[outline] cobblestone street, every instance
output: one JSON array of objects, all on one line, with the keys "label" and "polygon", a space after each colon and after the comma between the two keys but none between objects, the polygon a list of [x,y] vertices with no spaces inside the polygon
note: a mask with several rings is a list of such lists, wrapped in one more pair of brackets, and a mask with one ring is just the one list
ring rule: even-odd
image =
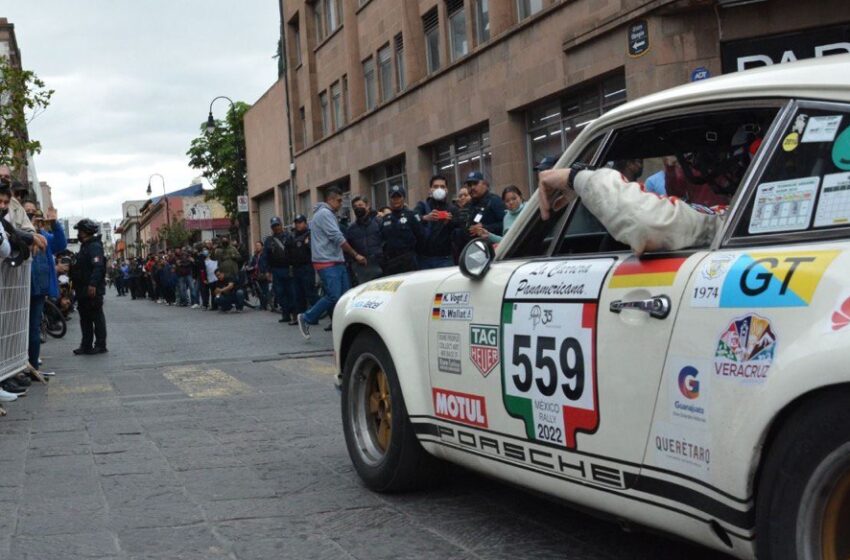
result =
[{"label": "cobblestone street", "polygon": [[113,291],[107,297],[110,354],[77,358],[70,353],[79,341],[75,315],[65,339],[48,341],[43,352],[45,369],[58,371],[47,387],[34,384],[26,398],[8,406],[9,416],[0,420],[0,558],[43,560],[98,558],[145,559],[272,559],[291,558],[362,559],[441,558],[445,559],[558,558],[718,558],[715,553],[661,536],[622,531],[619,527],[457,468],[448,471],[446,482],[432,490],[411,495],[379,496],[363,488],[349,462],[342,435],[338,393],[334,390],[330,335],[316,328],[312,341],[303,341],[294,327],[278,324],[276,314],[258,312],[224,315],[116,298]]}]

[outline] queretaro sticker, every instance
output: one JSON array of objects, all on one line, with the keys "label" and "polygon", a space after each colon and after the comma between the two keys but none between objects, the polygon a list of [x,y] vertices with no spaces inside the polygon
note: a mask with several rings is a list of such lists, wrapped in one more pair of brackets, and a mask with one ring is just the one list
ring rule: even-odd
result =
[{"label": "queretaro sticker", "polygon": [[520,266],[513,274],[509,280],[504,299],[567,300],[594,300],[598,299],[603,282],[615,259],[610,258],[580,260],[533,262]]},{"label": "queretaro sticker", "polygon": [[659,466],[678,472],[700,476],[704,476],[710,472],[711,466],[711,443],[710,434],[704,430],[697,430],[662,422],[656,422],[653,426],[653,432],[651,440],[654,462]]},{"label": "queretaro sticker", "polygon": [[437,332],[437,358],[438,370],[445,373],[457,374],[461,374],[461,335],[458,333],[453,333]]},{"label": "queretaro sticker", "polygon": [[769,369],[773,361],[777,343],[777,337],[769,319],[752,313],[733,320],[719,338],[715,354],[714,363],[715,377],[726,379],[733,379],[748,383],[761,384],[767,379]]},{"label": "queretaro sticker", "polygon": [[485,378],[497,366],[500,360],[499,341],[499,327],[495,325],[480,325],[472,324],[470,327],[470,360]]},{"label": "queretaro sticker", "polygon": [[598,427],[600,415],[598,402],[594,353],[597,303],[531,301],[527,302],[504,302],[502,310],[502,351],[508,359],[502,358],[502,382],[504,403],[508,414],[524,421],[528,439],[573,449],[577,447],[576,432],[594,433]]}]

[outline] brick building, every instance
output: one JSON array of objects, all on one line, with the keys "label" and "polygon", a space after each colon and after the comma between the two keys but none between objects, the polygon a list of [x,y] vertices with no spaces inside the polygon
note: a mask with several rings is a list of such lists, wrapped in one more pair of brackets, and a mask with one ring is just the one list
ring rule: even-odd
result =
[{"label": "brick building", "polygon": [[[452,190],[467,172],[480,169],[489,177],[496,191],[511,183],[527,191],[535,183],[533,165],[545,155],[559,155],[589,121],[622,102],[693,80],[758,65],[850,51],[850,4],[844,0],[793,1],[787,0],[294,0],[281,3],[286,73],[249,111],[245,119],[253,236],[267,234],[269,216],[307,213],[325,188],[335,184],[351,194],[368,194],[376,207],[385,203],[389,185],[406,184],[412,201],[424,196],[431,174],[447,174]],[[288,100],[294,162],[290,162],[286,104]]]}]

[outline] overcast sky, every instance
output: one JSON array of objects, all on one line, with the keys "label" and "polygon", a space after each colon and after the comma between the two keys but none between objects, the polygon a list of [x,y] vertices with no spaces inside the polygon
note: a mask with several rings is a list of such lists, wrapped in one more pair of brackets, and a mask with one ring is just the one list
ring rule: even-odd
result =
[{"label": "overcast sky", "polygon": [[[14,24],[24,67],[37,73],[55,93],[50,107],[30,124],[30,136],[42,142],[43,150],[35,159],[39,179],[51,184],[55,206],[62,215],[83,215],[104,220],[121,218],[121,201],[146,198],[145,192],[151,173],[163,174],[169,192],[189,185],[201,173],[190,168],[185,153],[206,117],[211,99],[221,94],[253,104],[277,79],[276,43],[279,29],[278,0],[4,0],[0,3],[0,15]],[[226,101],[216,101],[212,114],[221,119],[229,106]],[[154,195],[163,192],[159,178],[152,179]]]}]

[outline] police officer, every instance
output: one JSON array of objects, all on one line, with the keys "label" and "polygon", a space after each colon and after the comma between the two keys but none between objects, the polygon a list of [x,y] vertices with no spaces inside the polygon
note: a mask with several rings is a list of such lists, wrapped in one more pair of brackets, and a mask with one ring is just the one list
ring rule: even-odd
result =
[{"label": "police officer", "polygon": [[280,308],[282,315],[278,322],[283,323],[297,324],[294,306],[294,287],[290,268],[291,260],[286,248],[290,234],[284,230],[282,219],[276,216],[270,219],[272,234],[264,240],[264,249],[266,258],[270,271],[267,275],[267,279],[271,281],[276,303]]},{"label": "police officer", "polygon": [[107,352],[106,343],[107,334],[105,317],[103,311],[103,297],[105,293],[105,258],[98,224],[90,219],[83,219],[75,225],[81,245],[71,272],[77,299],[82,335],[81,346],[73,351],[74,355],[89,354],[98,354]]},{"label": "police officer", "polygon": [[467,207],[466,222],[462,231],[455,235],[456,250],[459,252],[471,239],[479,236],[482,228],[491,233],[501,236],[503,228],[503,220],[506,209],[501,197],[491,192],[489,183],[480,171],[470,172],[465,181],[465,184],[469,191],[471,199]]},{"label": "police officer", "polygon": [[418,270],[416,256],[425,241],[419,215],[405,206],[405,189],[400,185],[393,185],[389,191],[391,213],[383,218],[380,227],[380,233],[383,245],[383,258],[382,267],[385,274],[389,275]]},{"label": "police officer", "polygon": [[[286,246],[292,267],[293,287],[293,305],[296,314],[303,313],[317,301],[316,284],[316,273],[312,265],[310,238],[310,232],[306,216],[299,214],[294,218],[294,229],[288,237]],[[297,320],[289,323],[291,325],[297,325]]]}]

